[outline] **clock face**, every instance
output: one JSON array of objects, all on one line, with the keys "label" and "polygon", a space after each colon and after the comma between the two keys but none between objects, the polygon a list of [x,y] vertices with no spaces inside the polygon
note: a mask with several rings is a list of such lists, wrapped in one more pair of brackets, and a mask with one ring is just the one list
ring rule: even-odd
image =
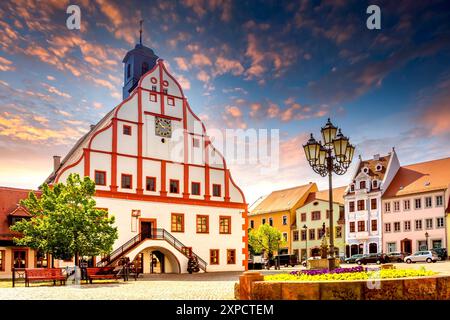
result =
[{"label": "clock face", "polygon": [[171,120],[163,118],[156,117],[155,120],[155,134],[162,137],[166,137],[170,138],[172,133]]}]

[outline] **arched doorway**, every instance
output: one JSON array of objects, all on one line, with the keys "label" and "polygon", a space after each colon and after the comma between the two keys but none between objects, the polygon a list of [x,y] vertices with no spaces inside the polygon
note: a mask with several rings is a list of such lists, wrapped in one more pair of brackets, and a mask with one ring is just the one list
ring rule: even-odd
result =
[{"label": "arched doorway", "polygon": [[358,246],[357,244],[354,244],[350,246],[350,253],[351,257],[353,255],[355,255],[359,253]]},{"label": "arched doorway", "polygon": [[180,264],[176,256],[166,248],[158,247],[148,247],[138,252],[134,257],[130,257],[135,265],[139,268],[140,272],[146,274],[174,273],[181,273],[181,269]]},{"label": "arched doorway", "polygon": [[378,247],[377,243],[370,243],[369,246],[369,253],[377,253],[378,251]]}]

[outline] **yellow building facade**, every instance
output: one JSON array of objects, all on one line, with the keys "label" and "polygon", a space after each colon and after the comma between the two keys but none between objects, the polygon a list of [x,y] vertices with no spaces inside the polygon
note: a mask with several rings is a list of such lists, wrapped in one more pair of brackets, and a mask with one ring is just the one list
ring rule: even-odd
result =
[{"label": "yellow building facade", "polygon": [[296,211],[299,207],[303,206],[310,193],[318,191],[317,185],[313,183],[308,184],[292,188],[274,191],[251,208],[248,217],[249,222],[248,224],[250,229],[256,229],[262,224],[266,223],[272,226],[281,232],[287,245],[279,249],[279,253],[282,254],[293,253],[292,248],[292,234],[291,230],[296,226]]}]

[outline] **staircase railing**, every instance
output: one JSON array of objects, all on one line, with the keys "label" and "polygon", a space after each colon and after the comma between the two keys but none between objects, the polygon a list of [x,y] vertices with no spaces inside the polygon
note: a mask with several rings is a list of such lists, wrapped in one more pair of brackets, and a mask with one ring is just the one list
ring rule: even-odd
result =
[{"label": "staircase railing", "polygon": [[147,239],[164,240],[171,245],[181,253],[188,258],[192,256],[197,258],[199,264],[199,268],[206,272],[207,262],[200,257],[191,250],[187,251],[186,249],[189,248],[176,238],[169,232],[162,228],[152,229],[150,234],[141,233],[135,236],[118,248],[110,253],[110,254],[97,263],[97,266],[107,266],[115,261],[132,248],[143,241]]},{"label": "staircase railing", "polygon": [[135,236],[126,242],[121,246],[112,252],[96,264],[100,267],[102,266],[106,266],[110,264],[119,258],[130,249],[139,243],[143,240],[142,233],[139,233],[139,234]]}]

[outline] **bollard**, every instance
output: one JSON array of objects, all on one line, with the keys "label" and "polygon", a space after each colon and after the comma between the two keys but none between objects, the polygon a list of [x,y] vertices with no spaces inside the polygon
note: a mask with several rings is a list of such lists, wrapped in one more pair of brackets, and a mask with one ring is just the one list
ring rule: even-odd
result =
[{"label": "bollard", "polygon": [[256,271],[245,271],[239,278],[239,299],[242,300],[251,300],[252,298],[252,283],[255,281],[263,281],[264,277],[260,272]]}]

